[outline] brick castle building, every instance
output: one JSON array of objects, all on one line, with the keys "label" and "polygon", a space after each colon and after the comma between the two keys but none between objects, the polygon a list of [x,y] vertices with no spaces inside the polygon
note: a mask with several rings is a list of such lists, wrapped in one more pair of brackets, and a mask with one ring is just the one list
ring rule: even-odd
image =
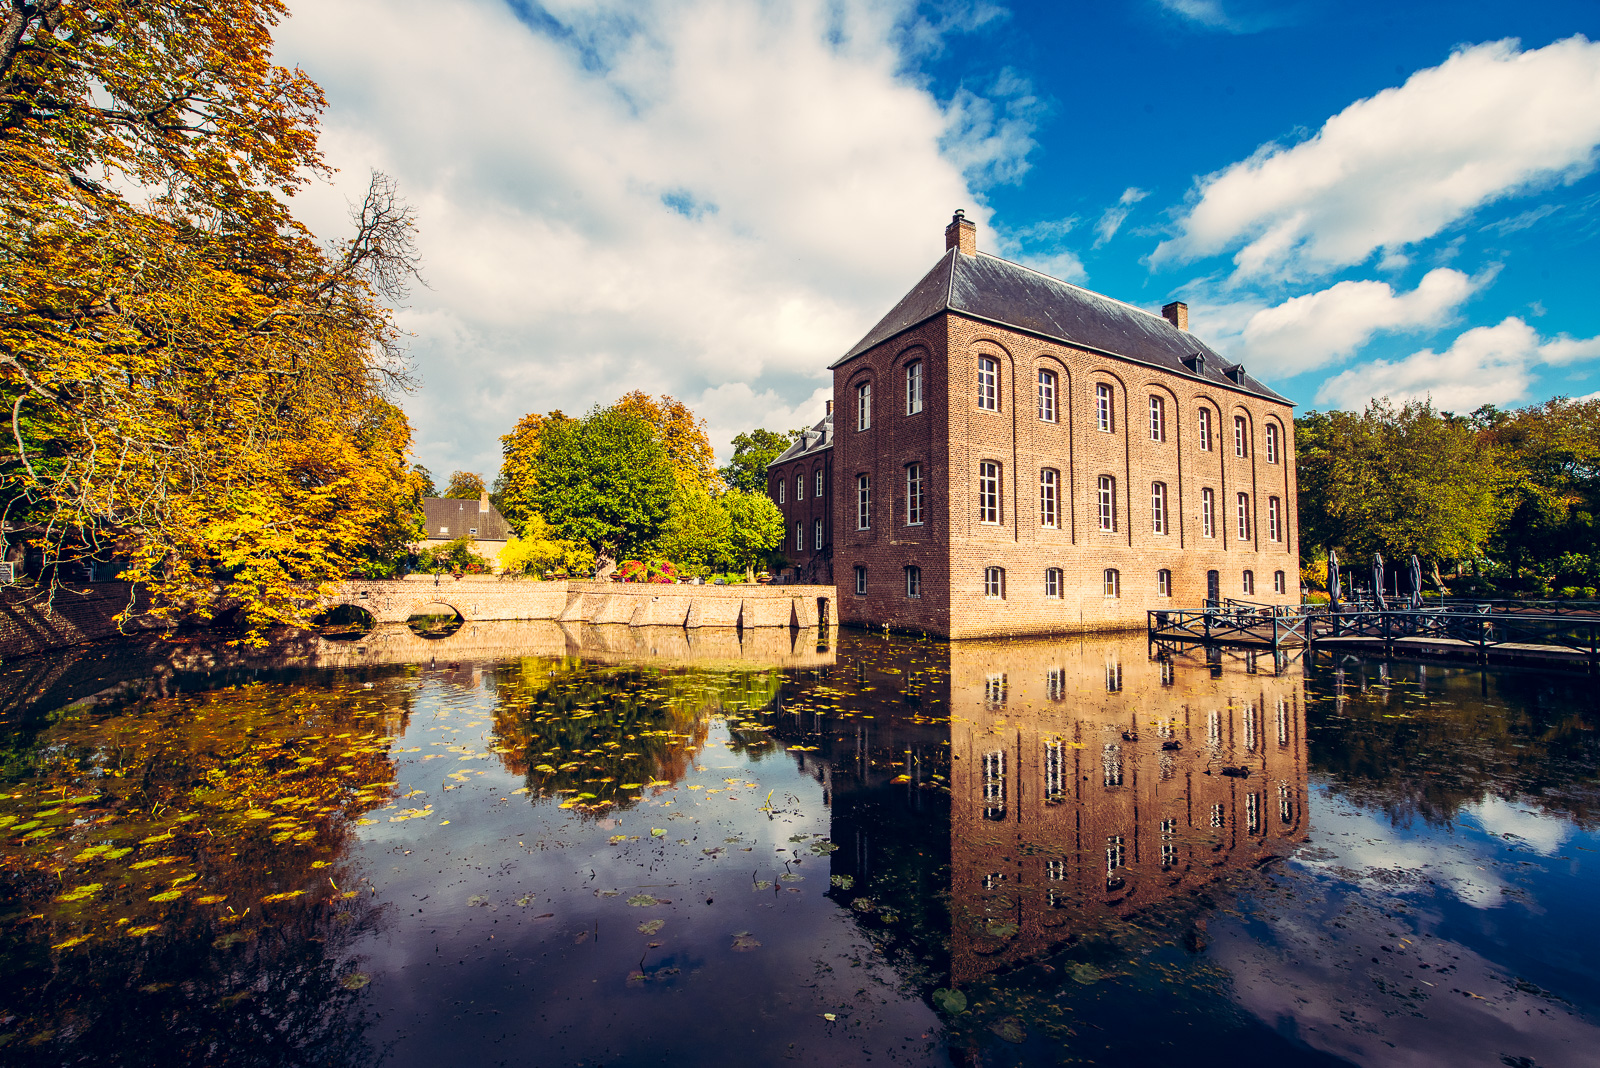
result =
[{"label": "brick castle building", "polygon": [[946,254],[859,343],[832,365],[835,395],[827,416],[769,467],[769,491],[786,518],[785,554],[802,577],[838,584],[840,622],[898,627],[954,637],[1141,628],[1148,608],[1191,607],[1229,597],[1265,603],[1298,603],[1298,552],[1292,404],[1187,331],[1187,305],[1173,302],[1159,316],[976,250],[976,227],[958,212],[946,230]]}]

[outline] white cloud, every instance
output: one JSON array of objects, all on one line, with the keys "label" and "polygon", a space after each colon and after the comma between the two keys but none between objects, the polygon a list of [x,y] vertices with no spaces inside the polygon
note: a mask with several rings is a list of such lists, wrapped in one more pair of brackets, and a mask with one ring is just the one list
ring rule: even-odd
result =
[{"label": "white cloud", "polygon": [[1430,398],[1439,409],[1466,412],[1486,403],[1504,405],[1523,399],[1538,367],[1600,357],[1600,337],[1581,339],[1562,337],[1547,341],[1522,319],[1510,316],[1495,326],[1474,328],[1459,335],[1446,351],[1423,350],[1396,362],[1378,360],[1347,370],[1323,383],[1316,396],[1317,402],[1357,410],[1371,398],[1387,397],[1398,402]]},{"label": "white cloud", "polygon": [[[404,315],[424,388],[403,402],[417,429],[420,459],[438,471],[462,466],[491,473],[499,460],[495,438],[525,412],[559,407],[575,413],[634,388],[704,401],[715,445],[769,417],[809,424],[827,365],[851,344],[938,258],[949,212],[960,206],[985,229],[990,221],[972,183],[1013,179],[1025,170],[1038,103],[1024,80],[1003,72],[983,98],[969,91],[944,106],[904,74],[908,6],[887,0],[806,0],[784,5],[749,5],[730,0],[653,0],[649,3],[545,4],[533,28],[499,0],[300,0],[280,32],[279,61],[302,65],[328,92],[323,144],[337,177],[302,194],[297,210],[319,233],[336,236],[371,167],[393,175],[417,211],[425,278]],[[976,7],[963,25],[992,20]]]},{"label": "white cloud", "polygon": [[1573,827],[1567,820],[1538,812],[1489,795],[1475,805],[1464,808],[1463,812],[1475,819],[1484,830],[1500,837],[1520,840],[1537,853],[1547,856],[1554,855],[1572,835]]},{"label": "white cloud", "polygon": [[1095,228],[1096,236],[1094,247],[1098,248],[1110,240],[1117,232],[1131,211],[1133,205],[1146,198],[1150,192],[1129,186],[1119,198],[1116,204],[1105,210]]},{"label": "white cloud", "polygon": [[1199,181],[1193,205],[1180,221],[1181,234],[1159,246],[1152,260],[1189,260],[1234,250],[1235,278],[1309,276],[1361,263],[1377,250],[1393,251],[1430,237],[1485,203],[1552,181],[1570,181],[1592,169],[1600,136],[1600,46],[1578,36],[1527,52],[1510,39],[1461,49],[1439,66],[1417,72],[1402,85],[1357,102],[1330,118],[1316,135],[1293,147],[1265,144],[1249,158]]},{"label": "white cloud", "polygon": [[1190,21],[1209,28],[1218,29],[1232,29],[1233,23],[1218,0],[1157,0],[1162,7]]},{"label": "white cloud", "polygon": [[1379,332],[1411,331],[1440,326],[1487,278],[1473,279],[1454,269],[1440,268],[1426,274],[1412,291],[1398,294],[1390,284],[1379,281],[1348,281],[1256,311],[1244,326],[1234,350],[1239,357],[1272,376],[1287,377],[1327,365],[1350,355]]}]

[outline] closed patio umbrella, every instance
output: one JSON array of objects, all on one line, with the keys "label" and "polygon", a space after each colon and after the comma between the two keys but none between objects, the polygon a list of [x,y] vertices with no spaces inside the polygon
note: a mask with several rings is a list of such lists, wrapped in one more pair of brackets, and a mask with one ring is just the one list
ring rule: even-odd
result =
[{"label": "closed patio umbrella", "polygon": [[1339,561],[1335,550],[1330,549],[1328,553],[1328,589],[1330,596],[1330,609],[1337,611],[1340,598],[1340,580]]},{"label": "closed patio umbrella", "polygon": [[1383,594],[1384,580],[1384,561],[1381,553],[1374,552],[1373,557],[1372,569],[1373,580],[1374,598],[1378,608],[1382,609],[1386,607]]},{"label": "closed patio umbrella", "polygon": [[1422,607],[1422,595],[1421,591],[1422,581],[1422,566],[1419,558],[1416,554],[1412,554],[1410,559],[1411,597],[1413,607]]}]

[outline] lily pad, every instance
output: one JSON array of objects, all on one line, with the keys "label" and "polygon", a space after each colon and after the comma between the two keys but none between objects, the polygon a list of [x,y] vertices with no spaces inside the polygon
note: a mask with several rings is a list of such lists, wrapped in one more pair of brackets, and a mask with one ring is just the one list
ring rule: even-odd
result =
[{"label": "lily pad", "polygon": [[939,988],[932,993],[932,1000],[936,1008],[948,1015],[957,1015],[966,1011],[968,1003],[966,995],[958,989]]},{"label": "lily pad", "polygon": [[761,947],[761,943],[751,936],[750,932],[736,932],[731,949],[735,951],[743,952]]},{"label": "lily pad", "polygon": [[1069,974],[1074,981],[1084,985],[1091,985],[1104,977],[1104,973],[1092,964],[1082,963],[1074,963],[1069,970]]},{"label": "lily pad", "polygon": [[638,931],[647,935],[655,935],[664,925],[664,919],[654,919],[638,925]]},{"label": "lily pad", "polygon": [[340,985],[351,991],[360,990],[371,982],[371,977],[364,973],[357,972],[346,976],[340,980]]},{"label": "lily pad", "polygon": [[659,901],[652,896],[647,894],[638,894],[628,899],[627,904],[634,907],[650,907],[659,904]]},{"label": "lily pad", "polygon": [[995,1021],[989,1025],[989,1030],[1005,1041],[1014,1044],[1019,1044],[1026,1040],[1027,1032],[1021,1020],[1015,1016],[1006,1016]]}]

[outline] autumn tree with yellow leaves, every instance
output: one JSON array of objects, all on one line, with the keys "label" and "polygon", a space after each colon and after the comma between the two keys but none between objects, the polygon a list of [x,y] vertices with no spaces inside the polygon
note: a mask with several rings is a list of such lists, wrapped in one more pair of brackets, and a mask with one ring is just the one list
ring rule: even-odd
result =
[{"label": "autumn tree with yellow leaves", "polygon": [[232,609],[253,634],[274,623],[304,621],[310,588],[359,572],[382,571],[412,537],[421,478],[407,466],[411,427],[389,398],[405,385],[403,358],[387,306],[401,299],[416,267],[412,217],[389,180],[376,174],[348,239],[324,246],[290,213],[288,202],[305,182],[328,173],[316,144],[323,93],[304,73],[271,63],[272,29],[286,11],[280,0],[218,0],[202,5],[170,0],[4,0],[0,49],[0,385],[10,429],[0,459],[4,538],[32,540],[51,564],[116,555],[130,562],[125,575],[151,592],[156,613],[207,618]]}]

